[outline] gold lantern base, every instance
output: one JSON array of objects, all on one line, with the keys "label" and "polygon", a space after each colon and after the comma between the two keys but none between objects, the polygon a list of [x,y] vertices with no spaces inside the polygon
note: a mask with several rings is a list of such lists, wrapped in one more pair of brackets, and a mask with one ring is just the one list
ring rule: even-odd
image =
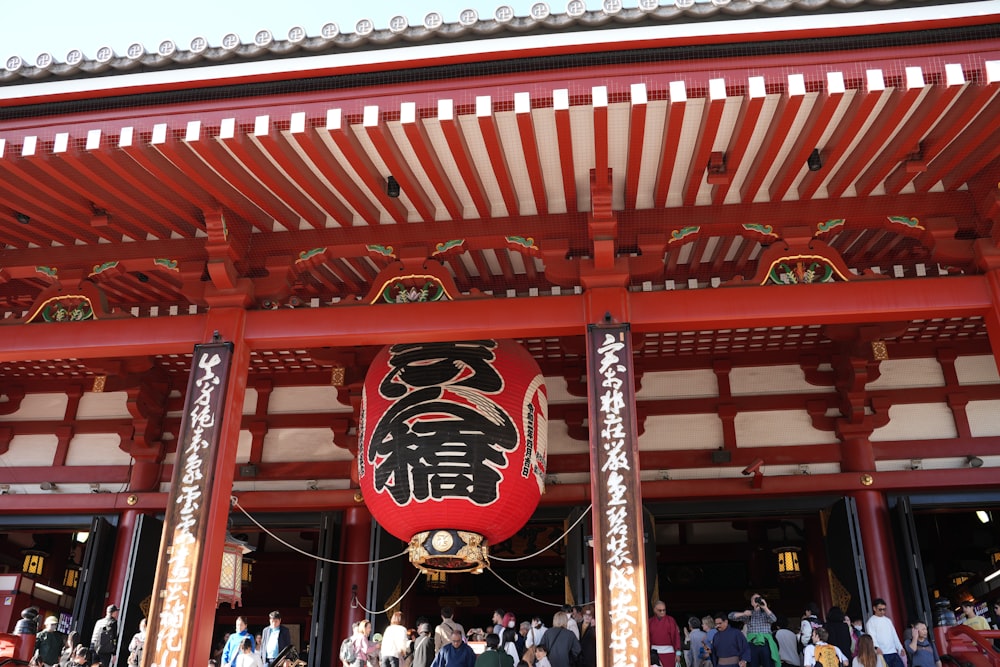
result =
[{"label": "gold lantern base", "polygon": [[453,572],[472,572],[478,574],[489,565],[489,547],[484,537],[477,533],[447,529],[437,529],[416,534],[411,539],[408,547],[410,562],[422,572],[437,570]]}]

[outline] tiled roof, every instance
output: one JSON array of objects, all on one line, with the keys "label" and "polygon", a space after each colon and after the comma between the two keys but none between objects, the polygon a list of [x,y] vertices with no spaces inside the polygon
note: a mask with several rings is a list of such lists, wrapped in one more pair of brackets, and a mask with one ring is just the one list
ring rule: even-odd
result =
[{"label": "tiled roof", "polygon": [[394,16],[386,28],[377,28],[373,20],[363,19],[356,24],[353,32],[345,32],[335,23],[324,24],[317,35],[309,36],[304,28],[297,26],[290,29],[283,40],[268,30],[259,30],[250,43],[243,42],[236,33],[227,33],[215,47],[205,37],[195,37],[186,49],[170,40],[162,41],[153,52],[137,42],[130,45],[124,54],[118,54],[110,46],[100,47],[92,58],[74,48],[61,61],[51,53],[40,53],[32,63],[18,55],[9,55],[0,71],[0,84],[13,84],[64,78],[74,78],[159,69],[170,69],[253,60],[263,60],[375,49],[397,48],[421,44],[448,43],[531,34],[561,33],[637,25],[647,26],[697,21],[763,17],[874,8],[905,4],[900,0],[639,0],[637,7],[624,7],[621,0],[605,0],[601,10],[587,10],[584,0],[571,0],[563,13],[554,13],[547,3],[539,2],[532,5],[528,16],[517,16],[509,5],[499,6],[490,17],[481,17],[472,9],[463,11],[456,22],[446,22],[438,11],[427,14],[420,25],[410,25],[404,16]]}]

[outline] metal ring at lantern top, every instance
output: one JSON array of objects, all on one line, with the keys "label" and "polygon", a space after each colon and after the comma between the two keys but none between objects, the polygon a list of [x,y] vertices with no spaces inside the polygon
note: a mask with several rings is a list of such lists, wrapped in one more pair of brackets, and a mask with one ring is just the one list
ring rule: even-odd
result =
[{"label": "metal ring at lantern top", "polygon": [[470,572],[479,573],[489,565],[489,547],[482,535],[473,532],[448,529],[438,529],[419,533],[411,538],[408,549],[410,561],[422,572],[429,569],[453,572]]}]

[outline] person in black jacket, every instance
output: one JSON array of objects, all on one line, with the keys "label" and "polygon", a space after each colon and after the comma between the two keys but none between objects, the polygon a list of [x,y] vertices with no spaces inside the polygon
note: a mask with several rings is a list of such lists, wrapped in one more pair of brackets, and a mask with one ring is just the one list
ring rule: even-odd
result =
[{"label": "person in black jacket", "polygon": [[553,626],[546,631],[538,645],[546,647],[548,659],[552,667],[571,667],[576,661],[581,652],[581,646],[579,641],[573,633],[567,629],[567,613],[560,611],[555,613],[553,620]]},{"label": "person in black jacket", "polygon": [[429,667],[434,658],[434,644],[433,639],[430,634],[430,628],[429,623],[424,622],[417,625],[418,636],[414,641],[411,667]]},{"label": "person in black jacket", "polygon": [[845,656],[852,656],[851,645],[852,645],[851,636],[851,628],[845,620],[845,613],[837,606],[832,606],[829,610],[826,616],[826,621],[823,627],[827,630],[829,637],[828,642],[840,649]]}]

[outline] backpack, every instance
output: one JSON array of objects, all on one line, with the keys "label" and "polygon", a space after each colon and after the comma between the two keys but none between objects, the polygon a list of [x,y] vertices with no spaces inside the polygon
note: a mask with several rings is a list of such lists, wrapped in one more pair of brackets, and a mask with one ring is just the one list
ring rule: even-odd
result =
[{"label": "backpack", "polygon": [[105,623],[102,628],[98,636],[97,643],[95,649],[98,654],[111,654],[115,653],[116,647],[116,637],[110,623]]},{"label": "backpack", "polygon": [[339,656],[342,661],[352,666],[357,660],[357,652],[351,637],[343,640],[339,650]]},{"label": "backpack", "polygon": [[815,647],[815,663],[817,667],[841,667],[841,663],[835,647],[829,644],[820,644]]}]

